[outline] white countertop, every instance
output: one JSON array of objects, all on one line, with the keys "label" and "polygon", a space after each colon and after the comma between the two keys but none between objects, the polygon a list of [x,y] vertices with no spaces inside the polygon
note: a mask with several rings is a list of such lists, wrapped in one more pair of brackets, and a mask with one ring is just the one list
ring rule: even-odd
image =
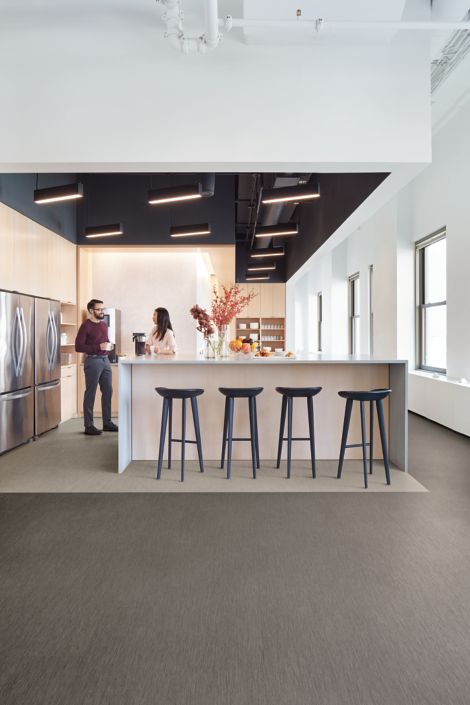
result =
[{"label": "white countertop", "polygon": [[333,355],[320,353],[298,356],[291,358],[281,357],[273,355],[269,357],[247,357],[241,354],[231,357],[214,360],[208,360],[201,357],[186,355],[154,355],[119,357],[119,365],[193,365],[257,365],[288,364],[292,365],[307,364],[406,364],[406,360],[381,358],[365,355],[356,356],[348,355]]}]

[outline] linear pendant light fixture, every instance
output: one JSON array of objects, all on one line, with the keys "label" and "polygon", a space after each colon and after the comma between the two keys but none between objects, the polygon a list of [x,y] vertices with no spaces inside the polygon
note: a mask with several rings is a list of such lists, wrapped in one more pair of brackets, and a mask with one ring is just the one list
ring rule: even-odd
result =
[{"label": "linear pendant light fixture", "polygon": [[318,198],[320,197],[319,184],[311,184],[313,185],[292,186],[266,190],[262,192],[262,203],[298,202]]},{"label": "linear pendant light fixture", "polygon": [[297,223],[288,223],[284,224],[280,224],[269,226],[261,226],[256,229],[255,237],[258,238],[283,237],[288,236],[297,235],[299,231]]},{"label": "linear pendant light fixture", "polygon": [[276,257],[280,257],[284,256],[284,247],[274,247],[272,248],[266,248],[258,250],[255,250],[250,253],[250,258],[255,259],[269,258]]},{"label": "linear pendant light fixture", "polygon": [[50,203],[62,201],[78,199],[83,197],[83,184],[79,182],[59,186],[38,189],[37,187],[34,191],[34,202],[38,204]]},{"label": "linear pendant light fixture", "polygon": [[207,223],[202,224],[183,226],[174,226],[170,227],[170,237],[175,238],[198,236],[211,235],[211,226]]},{"label": "linear pendant light fixture", "polygon": [[95,238],[107,237],[116,236],[122,235],[124,231],[121,223],[114,223],[116,224],[97,226],[91,226],[85,228],[85,237],[90,239]]},{"label": "linear pendant light fixture", "polygon": [[247,267],[247,271],[250,272],[257,272],[272,271],[276,270],[276,264],[268,264],[270,265],[256,266],[251,266]]},{"label": "linear pendant light fixture", "polygon": [[266,280],[270,280],[270,276],[268,275],[264,276],[246,276],[246,281],[255,281]]},{"label": "linear pendant light fixture", "polygon": [[192,200],[202,198],[202,188],[200,183],[195,184],[157,189],[152,189],[148,191],[148,203],[152,205],[157,205]]}]

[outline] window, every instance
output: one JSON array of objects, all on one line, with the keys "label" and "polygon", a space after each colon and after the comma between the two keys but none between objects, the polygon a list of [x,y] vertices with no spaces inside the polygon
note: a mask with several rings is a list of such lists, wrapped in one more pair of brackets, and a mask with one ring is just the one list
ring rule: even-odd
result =
[{"label": "window", "polygon": [[369,354],[373,356],[374,344],[373,308],[373,265],[370,265],[369,268],[369,318]]},{"label": "window", "polygon": [[360,285],[359,272],[349,278],[349,331],[350,353],[356,355],[360,353]]},{"label": "window", "polygon": [[417,360],[421,369],[446,373],[446,234],[444,229],[418,242],[416,246],[417,320]]},{"label": "window", "polygon": [[318,292],[317,297],[317,348],[318,352],[322,352],[322,329],[323,313],[322,292]]}]

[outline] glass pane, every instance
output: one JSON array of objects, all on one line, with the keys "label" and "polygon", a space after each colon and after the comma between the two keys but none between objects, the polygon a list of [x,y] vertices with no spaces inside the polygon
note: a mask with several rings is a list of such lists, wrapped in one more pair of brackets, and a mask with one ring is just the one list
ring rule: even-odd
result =
[{"label": "glass pane", "polygon": [[353,342],[354,340],[353,353],[356,354],[360,354],[360,318],[356,316],[353,320]]},{"label": "glass pane", "polygon": [[360,309],[360,282],[359,278],[357,278],[353,280],[354,292],[354,308],[353,315],[359,315]]},{"label": "glass pane", "polygon": [[442,239],[426,247],[424,252],[425,286],[425,303],[432,303],[446,300],[446,240]]},{"label": "glass pane", "polygon": [[425,344],[424,365],[428,367],[446,369],[446,306],[444,305],[425,309],[425,319],[424,323],[425,329]]}]

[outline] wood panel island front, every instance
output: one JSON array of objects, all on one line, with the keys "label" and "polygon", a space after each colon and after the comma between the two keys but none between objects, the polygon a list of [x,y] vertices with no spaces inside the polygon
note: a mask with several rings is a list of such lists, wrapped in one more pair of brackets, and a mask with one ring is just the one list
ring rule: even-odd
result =
[{"label": "wood panel island front", "polygon": [[[178,355],[174,357],[162,356],[125,357],[119,359],[119,447],[118,472],[124,472],[132,460],[157,460],[161,418],[162,398],[154,391],[157,386],[176,388],[203,388],[205,393],[198,398],[204,460],[220,459],[223,429],[224,398],[217,388],[224,386],[241,387],[261,386],[265,390],[258,396],[258,421],[261,464],[276,457],[282,397],[275,390],[275,386],[322,386],[322,391],[314,400],[317,459],[338,459],[344,412],[344,400],[337,395],[340,390],[366,390],[389,387],[393,390],[385,409],[391,464],[407,472],[407,362],[403,360],[382,359],[366,356],[331,356],[320,354],[293,358],[280,357],[208,360]],[[234,432],[236,436],[246,436],[250,433],[246,399],[235,403]],[[305,399],[294,403],[293,436],[307,436],[308,423]],[[360,414],[355,408],[351,422],[348,442],[358,442],[360,438]],[[250,443],[234,443],[233,460],[250,458]],[[298,442],[293,445],[293,459],[309,459],[309,443]],[[180,404],[176,404],[173,421],[174,437],[180,437]],[[374,438],[375,456],[380,459],[380,439],[376,427]],[[361,449],[347,449],[346,459],[360,458]],[[191,417],[187,417],[187,438],[194,438]],[[187,446],[187,459],[196,459],[195,446]],[[178,459],[179,444],[175,444],[173,456]]]}]

